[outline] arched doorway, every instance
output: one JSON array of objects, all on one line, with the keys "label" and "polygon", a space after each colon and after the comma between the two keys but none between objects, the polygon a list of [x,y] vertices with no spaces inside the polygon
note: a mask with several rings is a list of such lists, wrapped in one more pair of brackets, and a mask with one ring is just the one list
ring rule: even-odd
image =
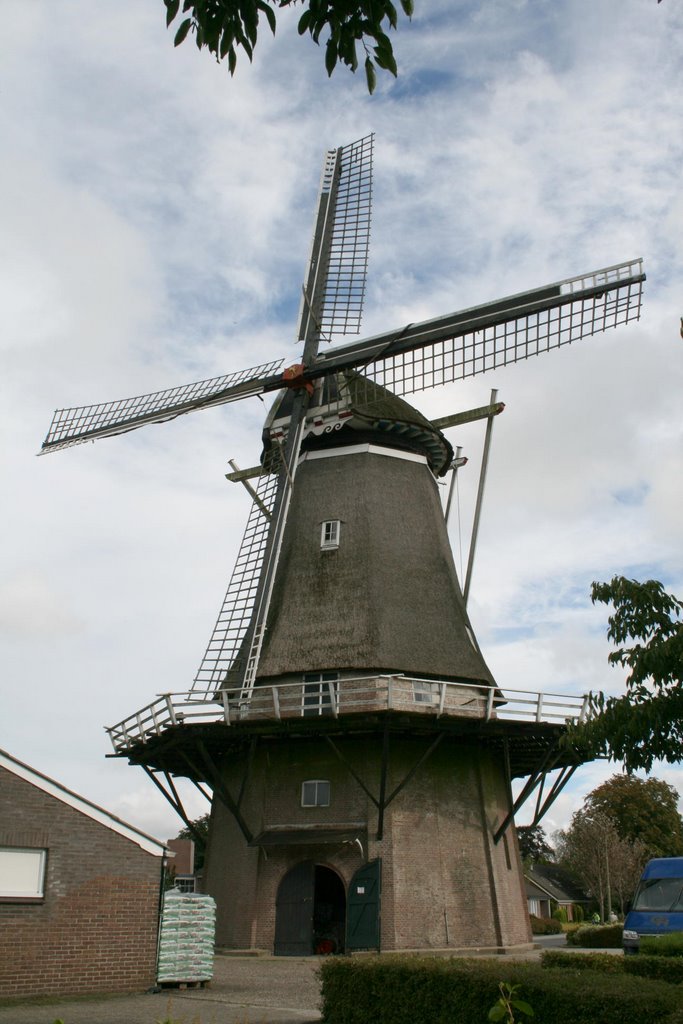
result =
[{"label": "arched doorway", "polygon": [[346,897],[344,885],[338,874],[331,868],[306,860],[292,868],[281,880],[277,894],[274,951],[275,955],[295,956],[343,952],[346,920]]}]

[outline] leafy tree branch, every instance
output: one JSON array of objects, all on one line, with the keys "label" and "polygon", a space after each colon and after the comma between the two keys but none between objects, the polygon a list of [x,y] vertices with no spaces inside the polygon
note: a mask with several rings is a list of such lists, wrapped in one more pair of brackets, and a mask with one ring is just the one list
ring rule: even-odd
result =
[{"label": "leafy tree branch", "polygon": [[593,755],[622,761],[628,773],[641,768],[649,772],[656,758],[673,764],[683,760],[683,605],[674,595],[667,593],[659,581],[651,580],[642,583],[618,575],[608,583],[592,583],[591,601],[614,606],[608,621],[607,637],[617,646],[608,656],[609,664],[627,668],[626,693],[618,697],[592,696],[594,717],[572,731],[571,740],[586,745]]},{"label": "leafy tree branch", "polygon": [[[251,62],[258,37],[261,15],[265,17],[271,32],[275,35],[277,23],[276,10],[300,4],[303,8],[298,24],[299,35],[308,34],[316,44],[325,43],[324,63],[329,76],[339,61],[355,72],[363,58],[367,87],[371,94],[375,89],[377,67],[397,76],[397,67],[388,30],[398,28],[399,12],[391,0],[165,0],[167,28],[181,14],[186,16],[180,22],[175,34],[174,45],[178,46],[192,33],[199,49],[206,48],[219,62],[227,58],[230,75],[234,74],[240,47]],[[399,0],[402,13],[410,19],[414,9],[414,0]]]}]

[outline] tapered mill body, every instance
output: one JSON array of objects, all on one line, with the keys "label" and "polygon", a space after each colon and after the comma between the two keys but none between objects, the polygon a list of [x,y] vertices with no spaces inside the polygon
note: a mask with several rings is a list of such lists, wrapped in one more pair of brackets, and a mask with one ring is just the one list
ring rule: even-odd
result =
[{"label": "tapered mill body", "polygon": [[[359,400],[353,382],[343,384],[339,428],[304,441],[281,551],[254,691],[276,686],[283,695],[293,689],[307,731],[294,735],[262,720],[257,744],[220,763],[226,791],[242,794],[240,809],[255,831],[250,843],[220,796],[214,799],[204,884],[219,906],[219,942],[235,948],[254,947],[301,955],[331,943],[338,950],[357,944],[388,949],[518,945],[529,941],[522,873],[513,832],[496,846],[490,826],[510,809],[503,756],[481,748],[480,738],[449,734],[430,718],[392,711],[381,695],[388,685],[395,689],[398,706],[421,710],[436,698],[440,680],[454,682],[462,713],[478,719],[482,694],[496,688],[466,613],[449,543],[437,481],[453,458],[450,443],[414,408],[381,388]],[[265,432],[286,413],[290,396],[277,399]],[[371,905],[354,906],[354,896],[372,895]],[[400,791],[385,808],[383,801],[400,786]]]}]

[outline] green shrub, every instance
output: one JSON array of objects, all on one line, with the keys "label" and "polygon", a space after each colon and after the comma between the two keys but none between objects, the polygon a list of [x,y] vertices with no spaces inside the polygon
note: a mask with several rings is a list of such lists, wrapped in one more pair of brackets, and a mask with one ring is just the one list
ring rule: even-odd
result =
[{"label": "green shrub", "polygon": [[583,907],[579,904],[573,904],[573,921],[579,924],[584,921],[585,916]]},{"label": "green shrub", "polygon": [[563,907],[557,907],[552,914],[552,918],[561,923],[567,923],[568,919],[567,916],[567,910]]},{"label": "green shrub", "polygon": [[549,918],[540,918],[534,915],[529,915],[532,933],[537,935],[554,934],[558,934],[562,932],[562,926],[559,921]]},{"label": "green shrub", "polygon": [[584,948],[622,948],[623,927],[620,923],[616,925],[583,925],[571,932],[567,932],[567,944],[571,946],[578,946]]},{"label": "green shrub", "polygon": [[514,986],[516,994],[533,1008],[535,1021],[556,1024],[613,1024],[617,1021],[646,1022],[650,1024],[671,1024],[669,1017],[680,1004],[680,996],[675,986],[625,975],[618,980],[618,1013],[615,1017],[615,979],[593,970],[577,971],[544,969],[538,963],[485,959],[433,958],[384,955],[380,957],[330,958],[321,965],[322,987],[322,1018],[328,1024],[482,1024],[500,993],[499,985]]},{"label": "green shrub", "polygon": [[683,958],[673,959],[669,957],[651,956],[639,952],[638,956],[624,957],[624,970],[629,974],[667,982],[671,984],[683,984]]},{"label": "green shrub", "polygon": [[568,953],[563,951],[545,950],[541,955],[541,963],[543,968],[566,970],[586,971],[597,971],[603,974],[623,974],[625,967],[625,957],[607,953]]},{"label": "green shrub", "polygon": [[673,932],[656,936],[644,936],[640,938],[639,948],[640,952],[651,956],[674,957],[683,957],[683,932]]}]

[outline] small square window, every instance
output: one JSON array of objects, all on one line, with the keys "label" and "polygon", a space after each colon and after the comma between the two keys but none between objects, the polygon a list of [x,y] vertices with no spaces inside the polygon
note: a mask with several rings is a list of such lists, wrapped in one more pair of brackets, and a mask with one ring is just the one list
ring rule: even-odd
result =
[{"label": "small square window", "polygon": [[302,783],[301,798],[301,807],[328,807],[330,804],[330,782],[326,780],[307,780]]},{"label": "small square window", "polygon": [[38,899],[43,897],[44,893],[45,867],[46,863],[46,850],[15,847],[0,847],[0,897],[13,899]]},{"label": "small square window", "polygon": [[340,520],[323,521],[321,528],[321,549],[334,549],[339,547],[340,529]]},{"label": "small square window", "polygon": [[413,690],[413,698],[415,703],[419,703],[434,704],[438,702],[439,694],[439,684],[421,680],[414,680],[412,684]]}]

